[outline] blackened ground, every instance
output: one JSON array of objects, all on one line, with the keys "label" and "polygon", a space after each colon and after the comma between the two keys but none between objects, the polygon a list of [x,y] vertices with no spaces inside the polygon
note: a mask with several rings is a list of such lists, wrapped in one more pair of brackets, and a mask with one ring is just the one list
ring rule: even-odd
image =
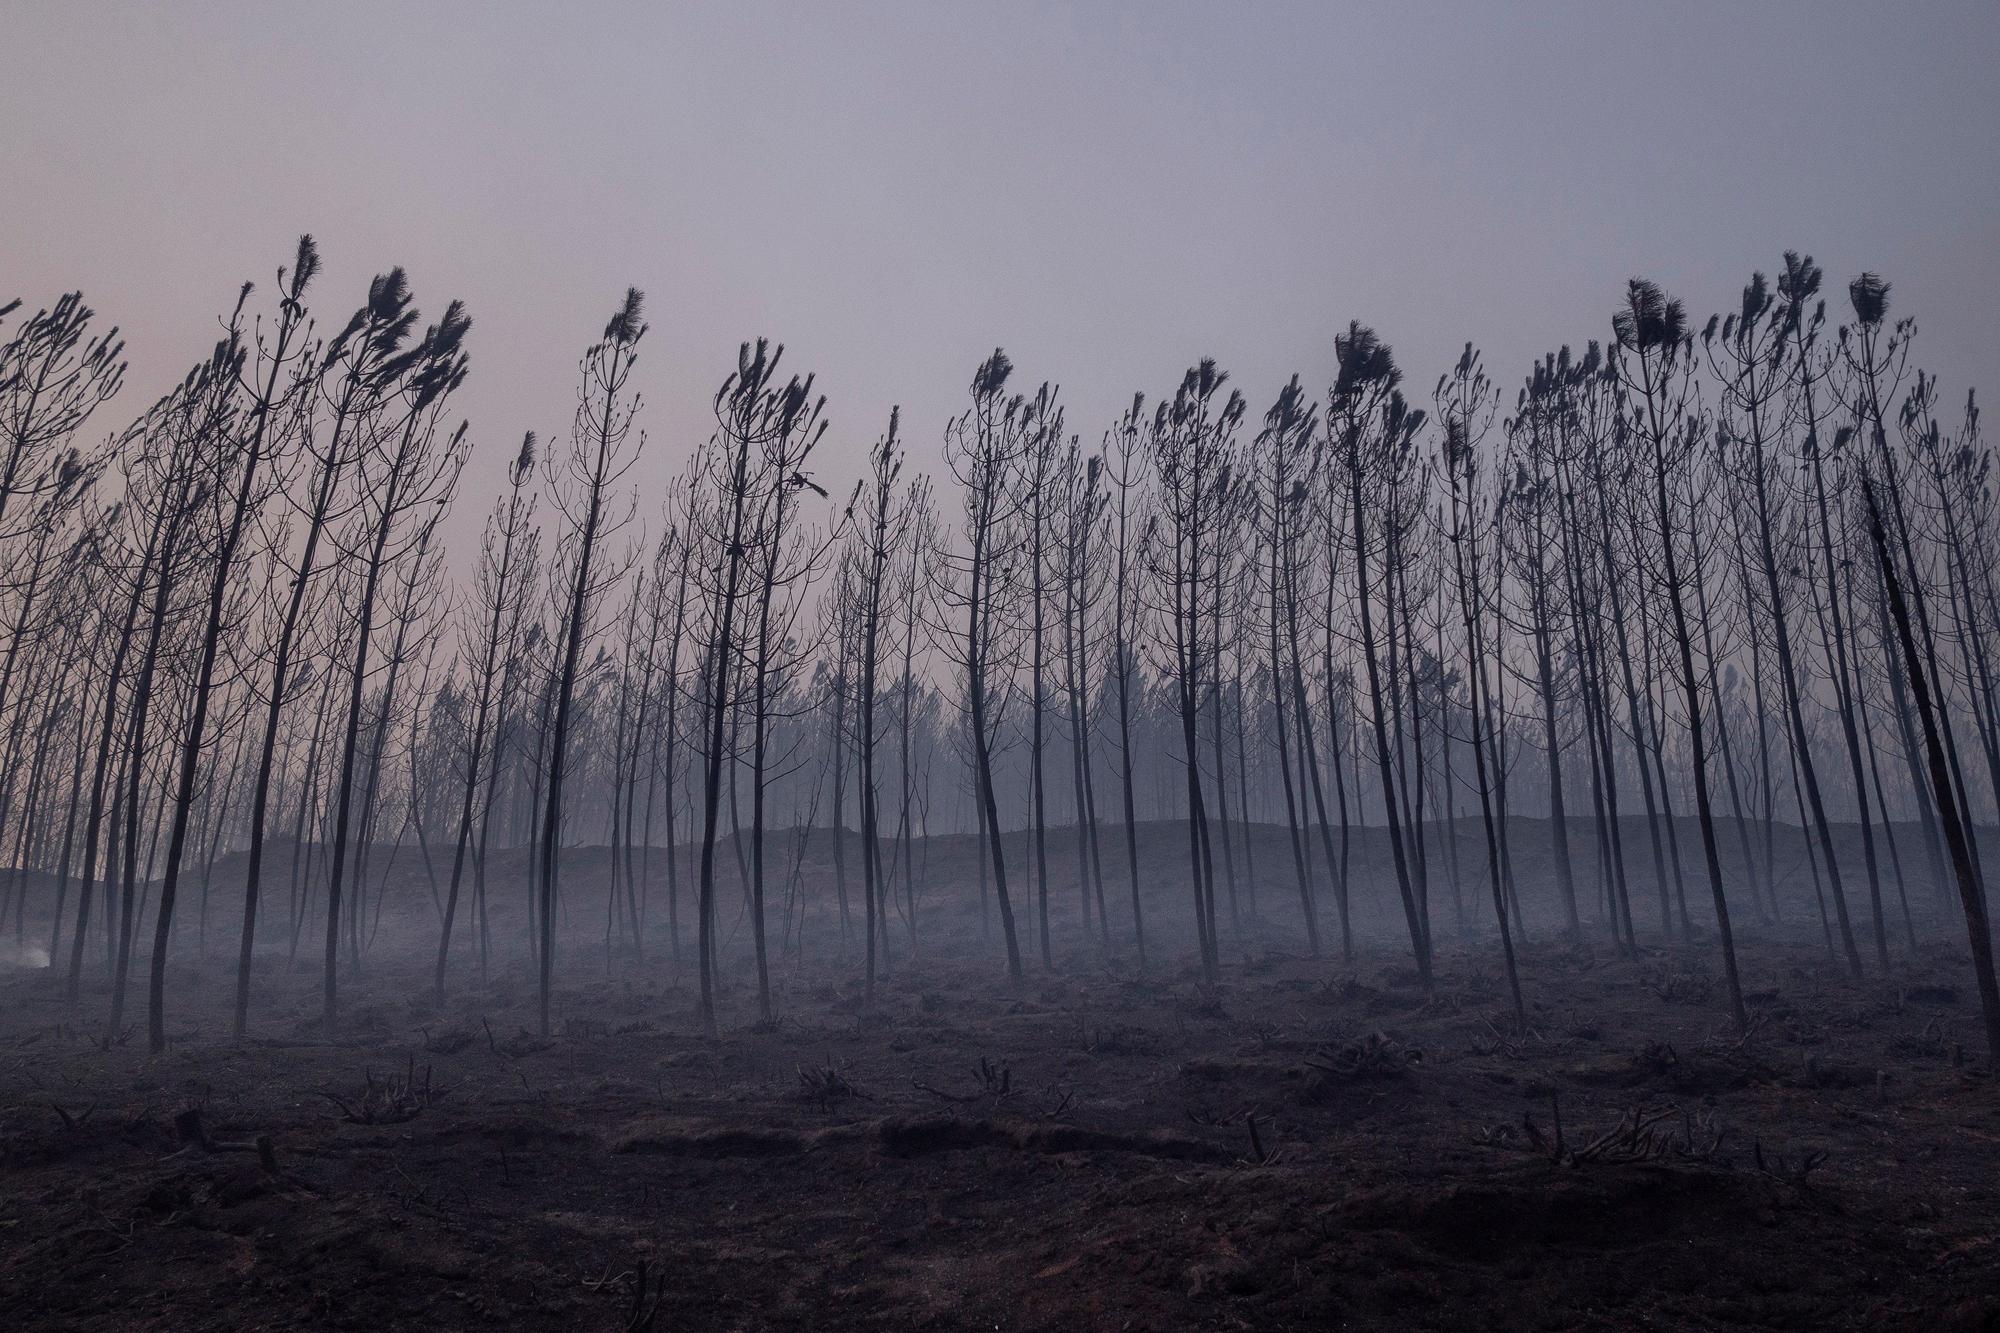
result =
[{"label": "blackened ground", "polygon": [[[1427,996],[1396,936],[1401,914],[1379,884],[1356,894],[1363,943],[1346,962],[1328,916],[1328,957],[1306,957],[1284,840],[1260,840],[1258,910],[1224,911],[1222,985],[1199,984],[1172,828],[1147,829],[1152,967],[1138,971],[1116,862],[1111,954],[1085,942],[1069,855],[1052,844],[1055,970],[1041,967],[1030,890],[1014,884],[1028,978],[1009,985],[963,839],[933,847],[914,957],[898,917],[889,972],[867,1004],[854,937],[842,949],[824,851],[808,857],[806,948],[776,965],[777,1025],[755,1026],[754,979],[731,887],[720,1037],[702,1035],[687,958],[676,966],[662,925],[645,960],[603,944],[602,854],[575,857],[552,1037],[533,1036],[536,992],[512,916],[496,901],[494,961],[485,980],[467,959],[441,1008],[428,996],[435,923],[420,868],[395,873],[384,931],[346,986],[346,1021],[332,1034],[318,1027],[317,941],[261,959],[252,1039],[227,1039],[232,980],[219,879],[206,959],[192,934],[169,978],[169,1051],[144,1051],[143,967],[134,968],[136,1032],[101,1048],[107,990],[93,973],[75,1010],[44,971],[0,972],[0,1316],[7,1329],[481,1328],[485,1329],[1996,1328],[2000,1320],[2000,1086],[1989,1076],[1965,951],[1946,899],[1911,888],[1921,946],[1856,982],[1824,945],[1808,882],[1789,881],[1788,921],[1738,923],[1753,1033],[1729,1027],[1712,929],[1624,959],[1598,928],[1565,942],[1535,856],[1521,852],[1531,938],[1521,951],[1530,1031],[1512,1028],[1471,827],[1462,854],[1467,926],[1436,887],[1440,977]],[[1869,955],[1865,896],[1850,883]]]}]

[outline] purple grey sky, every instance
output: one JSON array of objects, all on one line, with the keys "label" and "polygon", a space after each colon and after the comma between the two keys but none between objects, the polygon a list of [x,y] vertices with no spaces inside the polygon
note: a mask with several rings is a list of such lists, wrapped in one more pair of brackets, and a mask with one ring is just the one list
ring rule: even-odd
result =
[{"label": "purple grey sky", "polygon": [[1195,358],[1216,356],[1260,413],[1291,371],[1325,384],[1335,332],[1357,318],[1381,330],[1421,394],[1469,338],[1509,394],[1539,352],[1604,335],[1626,277],[1653,276],[1703,318],[1792,246],[1821,260],[1834,296],[1864,266],[1894,281],[1896,311],[1919,317],[1918,355],[1956,400],[1968,382],[2000,387],[2000,7],[1988,0],[1930,3],[1261,3],[319,4],[195,2],[171,5],[20,0],[0,22],[0,289],[37,305],[74,286],[129,333],[134,375],[114,415],[129,418],[204,349],[243,278],[267,285],[301,230],[317,234],[327,264],[313,305],[337,327],[377,271],[403,263],[428,315],[459,296],[473,312],[473,373],[460,402],[478,442],[457,523],[472,533],[524,428],[562,437],[571,418],[576,360],[630,284],[649,294],[641,510],[708,428],[707,402],[742,339],[768,333],[819,376],[834,424],[824,472],[838,494],[898,401],[919,466],[934,465],[940,429],[984,353],[1004,344],[1027,381],[1061,381],[1075,430],[1094,443],[1135,389],[1161,394]]}]

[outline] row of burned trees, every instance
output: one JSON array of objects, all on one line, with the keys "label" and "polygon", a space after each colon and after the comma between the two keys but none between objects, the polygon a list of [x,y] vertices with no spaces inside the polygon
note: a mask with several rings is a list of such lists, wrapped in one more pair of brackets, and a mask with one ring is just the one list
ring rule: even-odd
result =
[{"label": "row of burned trees", "polygon": [[[646,325],[634,290],[581,360],[573,423],[558,449],[523,439],[464,587],[454,587],[442,534],[471,440],[452,403],[467,374],[468,317],[456,303],[425,325],[399,269],[335,330],[307,306],[319,258],[307,237],[264,307],[246,284],[214,350],[134,423],[99,440],[90,423],[123,382],[123,345],[76,296],[0,326],[1,829],[17,943],[32,895],[45,900],[51,968],[74,996],[92,968],[109,976],[108,1039],[122,1032],[134,948],[150,919],[149,1039],[165,1042],[165,979],[192,882],[205,942],[211,874],[225,852],[241,866],[235,1029],[249,1021],[256,949],[321,944],[326,1023],[380,926],[397,857],[420,858],[430,890],[440,996],[456,956],[489,963],[492,850],[526,849],[526,932],[548,1025],[567,845],[608,848],[604,943],[643,952],[661,914],[676,959],[690,908],[704,1018],[716,1019],[723,897],[748,918],[760,1020],[772,1017],[771,953],[801,947],[810,829],[857,828],[830,841],[843,933],[853,871],[867,985],[916,934],[927,831],[976,828],[980,885],[1012,974],[1053,962],[1051,881],[1073,880],[1081,928],[1097,947],[1148,960],[1140,818],[1180,820],[1200,970],[1217,977],[1222,926],[1283,881],[1310,949],[1352,952],[1356,829],[1384,840],[1416,968],[1430,984],[1435,883],[1464,914],[1454,820],[1477,813],[1484,883],[1517,1014],[1523,1007],[1513,945],[1525,922],[1510,837],[1521,814],[1546,816],[1557,928],[1604,930],[1621,949],[1714,925],[1734,1017],[1744,1020],[1730,921],[1780,911],[1776,827],[1799,825],[1826,947],[1856,972],[1917,941],[1909,887],[1958,895],[1991,1032],[2000,1038],[1976,821],[2000,794],[2000,694],[1989,644],[2000,615],[2000,540],[1976,409],[1949,421],[1879,278],[1857,278],[1835,323],[1811,260],[1796,255],[1700,329],[1653,284],[1632,282],[1605,344],[1546,356],[1508,402],[1470,347],[1417,407],[1385,343],[1358,324],[1336,340],[1334,383],[1318,394],[1293,377],[1260,419],[1211,361],[1155,405],[1140,398],[1088,449],[1051,385],[1020,393],[1001,351],[978,367],[934,478],[911,475],[896,412],[850,492],[817,481],[826,401],[768,342],[746,344],[712,400],[715,428],[663,495],[640,496],[627,478],[645,443],[635,374]],[[1288,864],[1257,871],[1252,825],[1281,826]],[[1000,835],[1027,828],[1025,865]]]}]

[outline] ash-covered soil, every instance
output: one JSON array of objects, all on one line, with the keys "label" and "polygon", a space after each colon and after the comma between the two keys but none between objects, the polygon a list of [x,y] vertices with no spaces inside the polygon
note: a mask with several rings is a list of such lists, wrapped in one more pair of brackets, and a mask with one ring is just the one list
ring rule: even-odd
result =
[{"label": "ash-covered soil", "polygon": [[466,958],[442,1007],[431,1002],[421,903],[346,982],[346,1021],[322,1031],[312,948],[263,960],[251,1039],[230,1041],[227,929],[170,975],[169,1050],[149,1057],[143,1029],[103,1046],[104,985],[93,976],[75,1010],[43,971],[0,974],[0,1324],[11,1329],[579,1329],[1994,1328],[2000,1324],[2000,1088],[1989,1075],[1965,954],[1942,915],[1916,956],[1854,982],[1804,919],[1788,929],[1742,923],[1739,940],[1755,1023],[1747,1040],[1730,1027],[1710,938],[1620,958],[1601,934],[1576,944],[1542,931],[1521,950],[1531,1029],[1514,1030],[1492,939],[1440,916],[1440,980],[1427,996],[1381,911],[1353,962],[1304,955],[1281,880],[1263,888],[1260,917],[1223,925],[1223,984],[1201,986],[1170,883],[1159,888],[1152,968],[1087,945],[1072,915],[1058,915],[1056,969],[1042,969],[1022,905],[1027,981],[1011,986],[969,890],[925,906],[914,956],[902,921],[872,1005],[829,911],[813,919],[803,957],[777,962],[778,1023],[757,1027],[745,929],[732,935],[718,1037],[697,1020],[691,957],[593,945],[587,897],[560,959],[553,1035],[536,1036],[534,974],[514,946],[480,980]]}]

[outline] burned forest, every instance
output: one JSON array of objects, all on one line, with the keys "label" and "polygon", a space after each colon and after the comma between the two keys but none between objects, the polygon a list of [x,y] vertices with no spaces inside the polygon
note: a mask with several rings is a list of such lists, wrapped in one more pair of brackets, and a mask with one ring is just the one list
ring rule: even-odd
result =
[{"label": "burned forest", "polygon": [[[267,254],[229,240],[217,283],[127,307],[118,286],[0,263],[0,1321],[31,1329],[436,1328],[598,1329],[1989,1328],[2000,1326],[2000,1005],[1989,894],[2000,880],[2000,499],[1974,384],[1993,351],[1940,338],[1889,261],[1816,262],[1806,213],[1738,273],[1729,246],[1592,261],[1589,305],[1438,303],[1406,341],[1400,308],[1316,291],[1317,335],[1267,357],[1054,352],[967,304],[948,375],[784,328],[700,329],[700,283],[599,281],[587,303],[548,301],[531,253],[478,293],[429,239],[403,267],[367,258],[408,219],[344,212]],[[767,258],[774,294],[812,280],[788,252]],[[895,319],[842,305],[863,347]]]}]

